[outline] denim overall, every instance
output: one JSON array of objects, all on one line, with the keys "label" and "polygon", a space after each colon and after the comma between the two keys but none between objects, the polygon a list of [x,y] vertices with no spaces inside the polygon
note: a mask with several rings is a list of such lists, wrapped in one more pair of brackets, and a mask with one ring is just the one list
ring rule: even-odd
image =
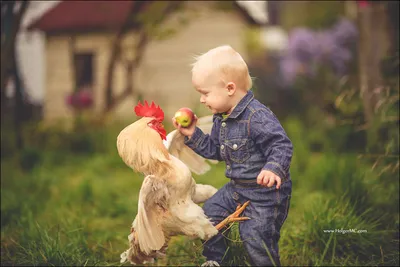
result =
[{"label": "denim overall", "polygon": [[[252,91],[248,91],[228,117],[223,117],[221,113],[214,115],[211,135],[205,134],[197,127],[191,138],[185,138],[185,144],[191,148],[198,154],[205,158],[225,161],[226,167],[225,176],[232,179],[204,204],[203,208],[206,214],[215,225],[235,211],[238,204],[242,204],[250,199],[250,204],[242,214],[252,219],[240,223],[239,228],[241,239],[254,266],[280,265],[278,244],[281,226],[287,218],[291,195],[292,185],[289,169],[292,155],[292,144],[278,120],[272,111],[255,99]],[[205,244],[203,254],[207,259],[223,264],[223,257],[227,249],[221,233],[208,240]],[[282,179],[281,189],[276,189],[276,184],[269,188],[259,186],[256,182],[256,178],[262,169],[271,171]]]}]

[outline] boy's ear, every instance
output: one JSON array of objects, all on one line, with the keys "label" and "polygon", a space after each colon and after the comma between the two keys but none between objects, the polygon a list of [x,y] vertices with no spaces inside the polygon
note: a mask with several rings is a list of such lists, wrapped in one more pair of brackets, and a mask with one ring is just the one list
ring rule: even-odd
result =
[{"label": "boy's ear", "polygon": [[228,92],[228,95],[231,96],[235,93],[236,89],[236,87],[235,83],[231,82],[229,82],[228,84],[227,82],[226,88]]}]

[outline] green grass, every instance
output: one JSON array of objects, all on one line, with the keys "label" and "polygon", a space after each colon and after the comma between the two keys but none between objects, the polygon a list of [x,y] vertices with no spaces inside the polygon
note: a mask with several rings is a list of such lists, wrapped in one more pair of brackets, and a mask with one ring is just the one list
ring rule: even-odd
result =
[{"label": "green grass", "polygon": [[[1,265],[62,266],[68,265],[89,266],[119,266],[119,256],[128,246],[127,237],[137,210],[138,193],[143,177],[129,169],[119,157],[115,148],[115,138],[119,128],[110,128],[107,134],[102,134],[95,146],[97,152],[72,153],[64,149],[41,149],[32,145],[29,151],[1,158]],[[307,152],[306,156],[296,152],[292,169],[293,191],[289,216],[281,231],[280,252],[282,265],[310,265],[315,266],[338,265],[399,265],[398,244],[398,185],[391,175],[381,178],[368,168],[358,162],[355,155],[334,156],[327,154],[314,154]],[[199,266],[203,261],[201,240],[181,236],[171,239],[166,258],[157,260],[154,265]],[[226,256],[228,262],[234,265],[250,265],[235,223],[226,234],[230,240]],[[195,177],[198,183],[210,184],[220,188],[226,181],[223,164],[217,164],[207,175]],[[325,233],[325,229],[352,229],[367,230],[367,233]],[[35,159],[36,165],[30,167],[28,158]],[[99,150],[99,143],[103,144]]]}]

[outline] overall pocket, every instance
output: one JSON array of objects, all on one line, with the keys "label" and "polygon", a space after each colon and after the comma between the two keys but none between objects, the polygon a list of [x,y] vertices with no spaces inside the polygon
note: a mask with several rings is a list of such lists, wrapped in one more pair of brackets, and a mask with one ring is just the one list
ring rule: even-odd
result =
[{"label": "overall pocket", "polygon": [[284,185],[288,183],[284,183],[279,190],[275,191],[277,192],[277,206],[278,204],[277,210],[278,214],[277,215],[277,220],[281,227],[287,218],[290,206],[291,194],[291,187],[288,187]]},{"label": "overall pocket", "polygon": [[287,218],[290,205],[290,203],[291,195],[288,195],[286,201],[285,199],[283,203],[282,204],[282,214],[281,218],[279,222],[282,225],[284,223]]},{"label": "overall pocket", "polygon": [[234,139],[230,140],[227,140],[226,142],[228,153],[229,156],[232,161],[238,163],[242,163],[246,161],[250,156],[247,146],[248,139]]}]

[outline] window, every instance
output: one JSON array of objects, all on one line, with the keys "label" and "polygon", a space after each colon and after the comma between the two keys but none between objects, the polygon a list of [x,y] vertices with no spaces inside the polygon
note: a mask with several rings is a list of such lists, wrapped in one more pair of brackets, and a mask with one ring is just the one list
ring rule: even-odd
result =
[{"label": "window", "polygon": [[93,62],[93,53],[82,53],[78,54],[74,54],[75,69],[75,84],[77,91],[85,90],[92,90],[93,82],[94,84]]}]

